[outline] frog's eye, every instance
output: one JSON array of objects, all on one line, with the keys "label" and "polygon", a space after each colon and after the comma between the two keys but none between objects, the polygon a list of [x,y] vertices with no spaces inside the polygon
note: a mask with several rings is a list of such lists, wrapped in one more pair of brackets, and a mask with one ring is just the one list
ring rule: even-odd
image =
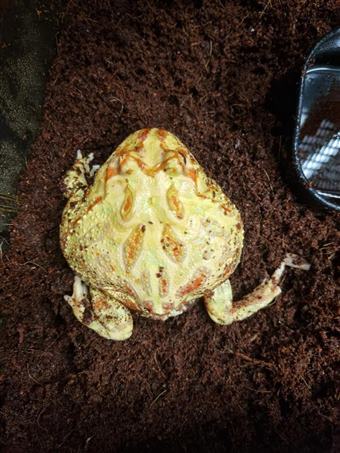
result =
[{"label": "frog's eye", "polygon": [[163,167],[164,171],[169,177],[173,177],[177,176],[181,174],[181,169],[177,166],[172,163],[174,162],[171,162],[171,165],[168,161],[167,163],[168,164]]},{"label": "frog's eye", "polygon": [[183,205],[180,200],[178,192],[174,185],[171,185],[169,189],[167,191],[167,200],[170,210],[175,214],[177,218],[182,219],[184,218],[184,209]]},{"label": "frog's eye", "polygon": [[133,210],[134,200],[133,194],[131,190],[128,185],[126,185],[124,197],[124,200],[121,207],[120,212],[121,216],[124,221],[128,221],[131,218]]}]

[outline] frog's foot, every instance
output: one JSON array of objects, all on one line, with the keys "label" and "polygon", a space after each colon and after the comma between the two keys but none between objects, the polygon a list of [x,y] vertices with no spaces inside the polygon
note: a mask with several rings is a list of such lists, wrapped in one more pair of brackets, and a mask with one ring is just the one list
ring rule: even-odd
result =
[{"label": "frog's foot", "polygon": [[72,296],[65,296],[65,300],[70,304],[77,319],[82,323],[95,331],[101,336],[108,339],[117,340],[123,340],[127,339],[131,336],[133,328],[133,321],[130,311],[119,302],[111,297],[109,298],[99,291],[91,288],[88,290],[87,286],[82,281],[79,276],[75,276]]},{"label": "frog's foot", "polygon": [[76,159],[71,169],[67,173],[64,179],[64,185],[65,189],[64,193],[67,198],[74,198],[75,200],[83,198],[88,185],[87,177],[91,178],[100,166],[96,165],[90,167],[90,163],[94,157],[93,153],[91,153],[87,156],[82,156],[81,150],[78,150]]},{"label": "frog's foot", "polygon": [[234,304],[232,301],[232,288],[228,279],[208,295],[205,296],[205,304],[209,315],[214,322],[225,325],[242,320],[252,315],[261,309],[267,306],[281,293],[281,289],[279,285],[280,280],[284,272],[286,266],[305,270],[309,270],[310,266],[308,263],[296,255],[291,254],[287,254],[277,270],[273,274],[270,279],[265,280],[252,292]]}]

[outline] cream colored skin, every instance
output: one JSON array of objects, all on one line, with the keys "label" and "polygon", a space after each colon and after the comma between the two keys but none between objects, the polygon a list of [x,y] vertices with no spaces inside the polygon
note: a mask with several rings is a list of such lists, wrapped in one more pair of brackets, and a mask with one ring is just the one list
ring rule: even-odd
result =
[{"label": "cream colored skin", "polygon": [[78,320],[105,338],[120,340],[129,339],[133,329],[132,310],[151,318],[164,320],[182,313],[199,297],[203,297],[209,315],[216,323],[227,324],[246,318],[267,305],[280,293],[279,281],[286,265],[307,269],[308,265],[297,261],[295,255],[288,255],[273,276],[236,304],[232,304],[232,292],[228,278],[239,264],[244,238],[242,221],[237,209],[214,181],[210,179],[183,143],[174,135],[162,129],[142,129],[129,136],[113,153],[95,174],[93,185],[89,186],[87,180],[98,168],[88,166],[93,156],[83,157],[79,152],[75,163],[65,178],[65,193],[68,199],[62,218],[60,236],[63,253],[76,274],[73,295],[66,298]]}]

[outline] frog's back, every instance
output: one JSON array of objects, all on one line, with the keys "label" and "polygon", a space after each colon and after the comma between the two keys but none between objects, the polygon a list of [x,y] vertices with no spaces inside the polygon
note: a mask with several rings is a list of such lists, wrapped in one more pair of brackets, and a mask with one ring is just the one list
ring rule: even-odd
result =
[{"label": "frog's back", "polygon": [[190,301],[200,296],[226,279],[238,264],[243,242],[243,229],[239,213],[217,184],[206,176],[203,170],[185,146],[172,134],[161,129],[143,129],[129,136],[116,150],[98,171],[82,208],[82,215],[76,226],[69,262],[85,281],[98,288],[112,293],[130,308],[139,309],[145,315],[164,318],[180,313],[186,308]]}]

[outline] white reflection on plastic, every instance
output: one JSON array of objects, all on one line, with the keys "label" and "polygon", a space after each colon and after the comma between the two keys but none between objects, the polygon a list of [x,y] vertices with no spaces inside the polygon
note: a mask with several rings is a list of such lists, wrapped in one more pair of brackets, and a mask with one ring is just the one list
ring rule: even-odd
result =
[{"label": "white reflection on plastic", "polygon": [[306,135],[300,144],[300,152],[306,157],[301,162],[301,168],[307,180],[311,181],[321,194],[320,188],[326,190],[328,195],[336,198],[340,198],[340,189],[339,185],[340,177],[340,130],[337,131],[334,124],[327,120],[323,120],[314,136]]}]

